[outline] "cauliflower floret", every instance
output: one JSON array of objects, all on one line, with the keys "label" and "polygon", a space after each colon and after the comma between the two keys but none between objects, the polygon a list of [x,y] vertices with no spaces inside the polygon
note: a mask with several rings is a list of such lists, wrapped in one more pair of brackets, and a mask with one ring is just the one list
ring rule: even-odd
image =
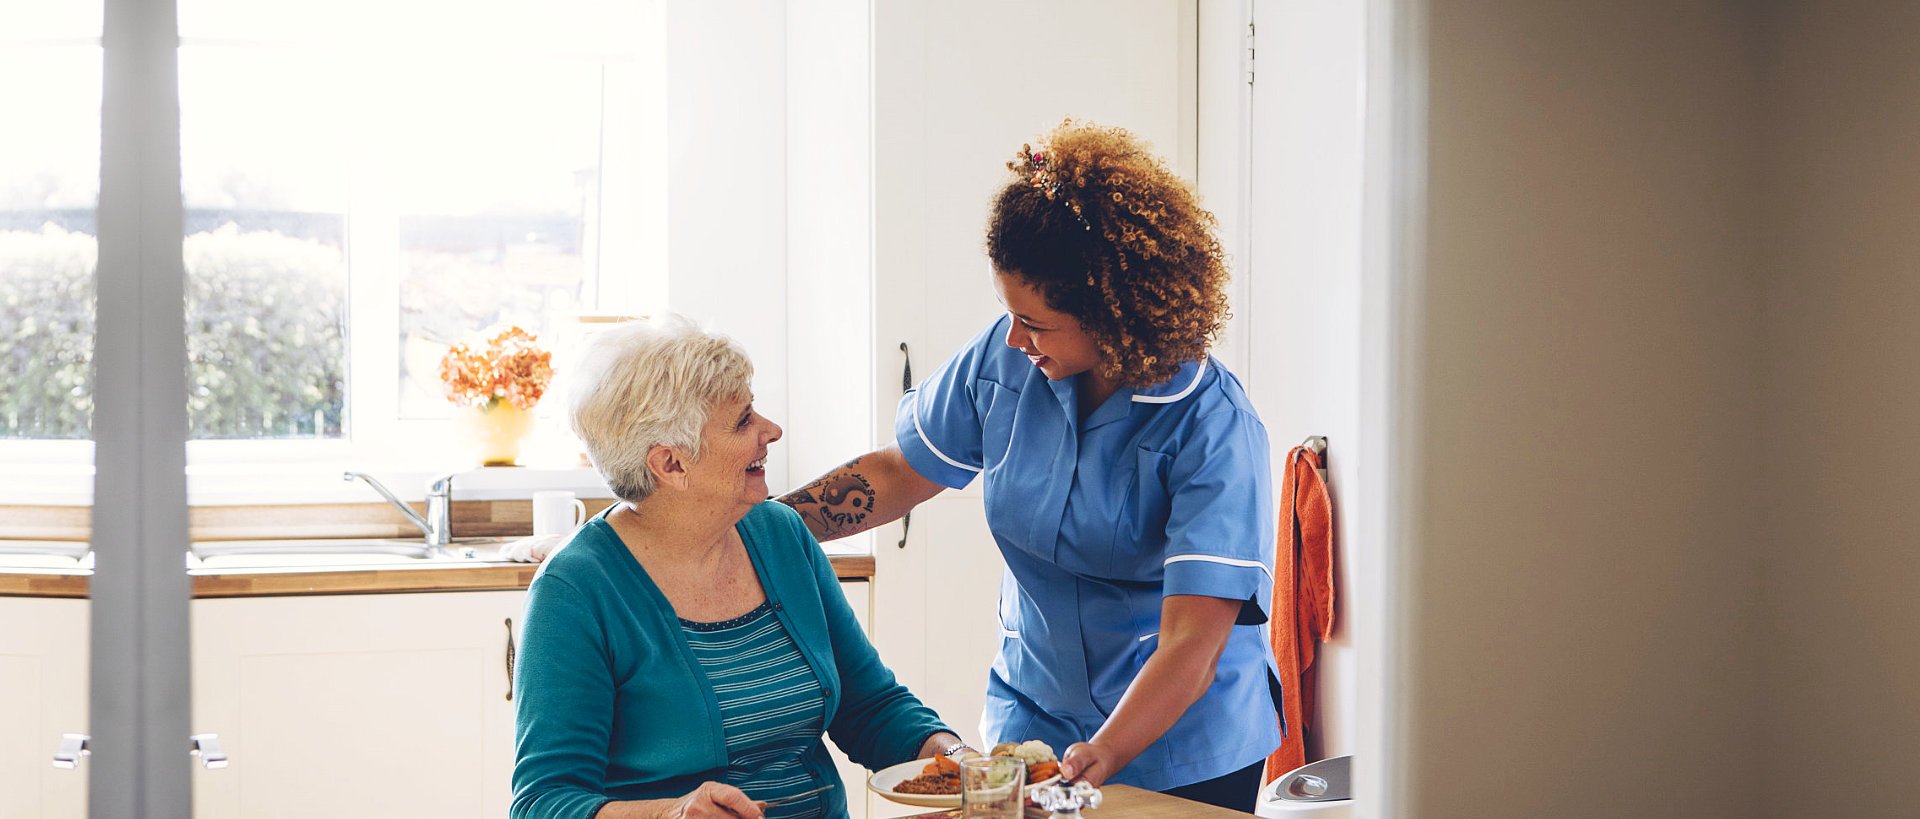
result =
[{"label": "cauliflower floret", "polygon": [[1012,751],[1012,755],[1021,759],[1029,766],[1043,762],[1056,761],[1056,757],[1052,748],[1041,740],[1027,740]]}]

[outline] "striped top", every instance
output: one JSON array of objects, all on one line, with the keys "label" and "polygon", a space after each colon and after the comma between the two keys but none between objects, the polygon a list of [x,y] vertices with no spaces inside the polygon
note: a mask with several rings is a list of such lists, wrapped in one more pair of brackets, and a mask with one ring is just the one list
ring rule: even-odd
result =
[{"label": "striped top", "polygon": [[[819,785],[801,763],[802,754],[821,739],[825,723],[823,687],[774,613],[770,603],[765,602],[741,617],[712,624],[680,620],[689,645],[714,688],[720,711],[729,764],[723,782],[741,789],[754,799],[766,800],[806,791]],[[768,819],[821,816],[824,808],[819,794],[789,804],[770,807],[766,813]]]}]

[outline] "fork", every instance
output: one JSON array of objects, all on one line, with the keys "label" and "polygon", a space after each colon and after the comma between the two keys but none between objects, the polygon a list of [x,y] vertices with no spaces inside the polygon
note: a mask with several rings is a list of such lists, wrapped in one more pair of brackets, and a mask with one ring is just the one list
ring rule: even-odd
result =
[{"label": "fork", "polygon": [[831,789],[833,785],[824,785],[809,790],[768,800],[760,800],[766,807],[775,807],[790,804],[805,798],[825,792]]}]

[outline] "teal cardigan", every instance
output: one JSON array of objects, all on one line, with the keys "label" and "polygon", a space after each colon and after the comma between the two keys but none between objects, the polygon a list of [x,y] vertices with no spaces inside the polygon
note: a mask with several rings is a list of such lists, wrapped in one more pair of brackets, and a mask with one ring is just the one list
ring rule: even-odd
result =
[{"label": "teal cardigan", "polygon": [[[594,518],[542,566],[528,590],[514,691],[518,699],[512,814],[515,819],[592,817],[606,802],[680,797],[707,780],[720,780],[728,762],[716,696],[686,642],[674,609],[602,516]],[[755,507],[736,525],[768,601],[824,687],[828,735],[853,761],[875,769],[913,759],[929,735],[951,729],[897,681],[861,630],[824,552],[792,509],[771,500]],[[836,786],[824,796],[829,816],[845,816],[847,796],[823,743],[815,742],[801,761],[819,782]]]}]

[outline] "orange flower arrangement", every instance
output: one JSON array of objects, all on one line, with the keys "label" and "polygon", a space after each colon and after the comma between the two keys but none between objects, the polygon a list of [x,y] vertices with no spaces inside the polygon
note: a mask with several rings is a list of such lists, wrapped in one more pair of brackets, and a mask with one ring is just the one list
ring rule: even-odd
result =
[{"label": "orange flower arrangement", "polygon": [[457,342],[450,347],[440,363],[440,374],[450,401],[461,406],[489,408],[503,402],[521,410],[528,410],[535,406],[543,395],[553,376],[551,353],[540,348],[535,335],[517,326],[508,326],[486,341],[484,350],[477,350],[466,342]]}]

